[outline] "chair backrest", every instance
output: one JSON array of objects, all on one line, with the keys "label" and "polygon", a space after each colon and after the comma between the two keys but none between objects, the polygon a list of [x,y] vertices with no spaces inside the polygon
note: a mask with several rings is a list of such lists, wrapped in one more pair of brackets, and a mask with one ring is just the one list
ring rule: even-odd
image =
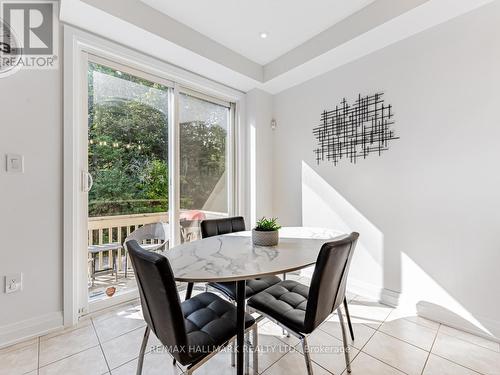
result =
[{"label": "chair backrest", "polygon": [[131,233],[127,237],[124,242],[127,243],[128,241],[135,240],[139,243],[141,243],[145,240],[152,240],[156,239],[162,241],[163,244],[169,239],[169,224],[160,222],[156,223],[146,224],[136,229]]},{"label": "chair backrest", "polygon": [[[167,258],[159,254],[144,250],[135,239],[127,242],[127,246],[135,273],[141,301],[144,318],[149,327],[155,334],[162,344],[169,348],[187,348],[187,336],[184,323],[184,319],[173,273]],[[185,361],[185,356],[189,354],[180,350],[173,350],[172,355],[183,364]]]},{"label": "chair backrest", "polygon": [[331,313],[337,309],[344,300],[348,273],[351,261],[359,234],[355,232],[331,242],[325,243],[322,247],[318,256],[316,265],[311,282],[306,310],[305,323],[306,333],[310,333],[328,317]]},{"label": "chair backrest", "polygon": [[201,231],[202,238],[210,237],[234,232],[245,231],[245,225],[244,218],[240,216],[236,217],[231,217],[218,219],[214,219],[204,220],[200,223]]}]

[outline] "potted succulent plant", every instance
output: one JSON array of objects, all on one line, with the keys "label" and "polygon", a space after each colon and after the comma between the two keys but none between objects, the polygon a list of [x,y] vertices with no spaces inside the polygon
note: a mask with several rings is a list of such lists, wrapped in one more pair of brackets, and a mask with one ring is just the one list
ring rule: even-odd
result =
[{"label": "potted succulent plant", "polygon": [[279,238],[279,234],[278,230],[282,227],[277,223],[277,218],[268,218],[264,217],[257,222],[255,227],[252,231],[252,240],[255,245],[266,246],[274,246],[278,244]]}]

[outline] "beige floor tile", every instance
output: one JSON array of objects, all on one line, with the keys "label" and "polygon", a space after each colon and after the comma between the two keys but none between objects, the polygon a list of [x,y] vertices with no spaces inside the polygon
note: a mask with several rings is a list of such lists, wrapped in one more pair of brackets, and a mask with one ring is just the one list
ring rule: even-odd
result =
[{"label": "beige floor tile", "polygon": [[419,325],[404,319],[397,319],[399,320],[386,321],[380,326],[379,330],[390,335],[405,341],[427,351],[430,351],[434,340],[437,334],[436,330]]},{"label": "beige floor tile", "polygon": [[423,326],[431,329],[438,330],[440,326],[440,323],[431,320],[418,316],[407,316],[409,317],[405,317],[405,319],[412,322]]},{"label": "beige floor tile", "polygon": [[116,312],[113,316],[106,319],[100,319],[94,320],[94,325],[98,336],[101,342],[102,343],[138,328],[145,326],[145,321],[143,320],[142,313],[139,309],[133,306],[128,306],[127,309]]},{"label": "beige floor tile", "polygon": [[121,316],[125,314],[129,314],[131,311],[135,311],[135,307],[137,306],[137,303],[128,302],[123,304],[122,304],[101,310],[90,314],[90,318],[94,321],[94,323],[99,321],[108,319],[113,317],[117,317]]},{"label": "beige floor tile", "polygon": [[[296,351],[291,351],[284,356],[278,361],[269,368],[262,374],[266,375],[302,375],[307,374],[305,361],[303,355]],[[315,375],[330,375],[330,373],[324,369],[313,362],[313,370]]]},{"label": "beige floor tile", "polygon": [[[404,373],[374,358],[362,352],[360,352],[352,362],[351,367],[351,375],[404,375]],[[348,375],[347,371],[344,371],[343,375]]]},{"label": "beige floor tile", "polygon": [[[182,372],[179,367],[172,365],[172,357],[166,353],[149,353],[145,355],[143,371],[143,375],[174,375],[181,374]],[[210,375],[214,374],[221,375],[233,375],[236,373],[235,368],[231,367],[230,351],[227,347],[224,350],[217,354],[195,371],[195,375]],[[135,375],[137,366],[137,359],[133,360],[111,371],[113,375]],[[276,339],[280,344],[279,340]]]},{"label": "beige floor tile", "polygon": [[441,325],[440,332],[448,335],[453,336],[476,345],[478,345],[488,349],[493,350],[500,353],[500,344],[496,342],[489,340],[485,339],[485,338],[468,333],[445,325]]},{"label": "beige floor tile", "polygon": [[485,348],[446,334],[439,332],[432,350],[433,353],[450,360],[456,363],[487,375],[500,374],[500,353]]},{"label": "beige floor tile", "polygon": [[349,310],[351,318],[352,323],[364,324],[376,330],[386,319],[393,309],[376,301],[357,296],[353,301],[349,302]]},{"label": "beige floor tile", "polygon": [[37,338],[30,338],[32,339],[25,340],[12,345],[7,346],[0,349],[0,354],[20,349],[27,347],[33,344],[37,344],[39,339]]},{"label": "beige floor tile", "polygon": [[98,345],[99,343],[93,327],[91,325],[85,327],[73,330],[48,339],[40,340],[40,366],[44,366],[52,362],[57,361],[66,357],[80,352]]},{"label": "beige floor tile", "polygon": [[75,326],[64,328],[59,329],[47,334],[40,337],[41,341],[45,341],[51,338],[64,334],[74,331],[78,329],[87,327],[92,326],[92,322],[90,318],[86,318],[78,322]]},{"label": "beige floor tile", "polygon": [[414,308],[409,307],[405,308],[403,307],[399,307],[394,309],[387,318],[386,321],[389,321],[403,319],[410,321],[414,323],[436,331],[440,328],[440,323],[418,316]]},{"label": "beige floor tile", "polygon": [[272,336],[277,338],[283,342],[289,345],[294,346],[299,343],[299,339],[292,335],[289,337],[283,334],[283,331],[281,327],[270,321],[258,326],[260,336],[261,335]]},{"label": "beige floor tile", "polygon": [[[144,328],[140,328],[120,336],[106,342],[102,343],[103,350],[111,370],[112,370],[138,357],[144,333]],[[148,344],[146,348],[146,352],[149,352],[153,346],[161,345],[157,338],[151,332]]]},{"label": "beige floor tile", "polygon": [[264,371],[290,351],[292,348],[291,346],[283,342],[277,338],[272,336],[263,335],[259,335],[259,350],[258,354],[259,358],[259,373]]},{"label": "beige floor tile", "polygon": [[[345,323],[346,332],[349,344],[358,349],[361,349],[368,341],[373,335],[377,331],[363,324],[353,323],[354,341],[351,338],[346,320]],[[338,316],[336,314],[329,317],[319,328],[340,340],[342,340],[342,332],[340,324],[338,320]]]},{"label": "beige floor tile", "polygon": [[423,375],[477,375],[478,373],[458,365],[440,357],[431,354],[428,359],[427,363],[424,370]]},{"label": "beige floor tile", "polygon": [[410,375],[420,375],[429,353],[425,351],[405,342],[380,332],[377,332],[370,340],[364,348],[363,351],[372,356]]},{"label": "beige floor tile", "polygon": [[39,375],[58,375],[62,374],[81,375],[99,375],[108,373],[108,369],[100,347],[96,347],[89,349],[61,360],[40,368]]},{"label": "beige floor tile", "polygon": [[[143,370],[142,375],[182,375],[182,370],[178,366],[174,366],[172,362],[172,358],[168,353],[162,354],[152,354],[150,353],[145,355],[144,359]],[[138,362],[137,358],[113,370],[112,371],[112,375],[136,375],[136,371]]]},{"label": "beige floor tile", "polygon": [[[319,329],[310,334],[307,338],[312,360],[331,372],[338,374],[342,373],[346,367],[344,350],[342,341],[337,339],[323,331]],[[359,351],[353,347],[349,347],[351,362],[355,357]],[[302,353],[302,349],[301,344],[297,344],[296,350]]]},{"label": "beige floor tile", "polygon": [[33,370],[36,370],[38,366],[38,339],[35,339],[4,349],[0,353],[0,375],[11,375],[24,374]]},{"label": "beige floor tile", "polygon": [[231,363],[230,354],[229,350],[224,350],[214,356],[200,367],[200,368],[194,371],[194,375],[236,375],[236,367],[231,367]]}]

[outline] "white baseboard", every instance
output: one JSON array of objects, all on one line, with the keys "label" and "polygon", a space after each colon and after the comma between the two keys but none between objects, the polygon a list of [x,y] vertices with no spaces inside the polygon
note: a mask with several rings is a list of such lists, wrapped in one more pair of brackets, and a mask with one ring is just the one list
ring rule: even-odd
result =
[{"label": "white baseboard", "polygon": [[416,300],[412,297],[399,292],[387,289],[355,279],[349,279],[348,285],[348,289],[350,293],[377,300],[381,303],[395,308],[399,307],[406,310],[415,312],[415,314],[424,318],[438,322],[443,324],[496,342],[500,342],[500,320],[494,320],[487,318],[475,316],[475,318],[488,328],[490,333],[484,331],[442,306]]},{"label": "white baseboard", "polygon": [[63,315],[62,311],[58,311],[18,322],[0,327],[0,348],[15,344],[22,341],[35,337],[46,334],[62,327],[63,327]]},{"label": "white baseboard", "polygon": [[386,305],[393,307],[398,307],[400,304],[401,297],[402,297],[400,292],[395,291],[383,288],[380,293],[380,302]]},{"label": "white baseboard", "polygon": [[401,293],[396,291],[391,290],[355,279],[349,279],[347,288],[349,292],[358,295],[362,296],[367,298],[374,299],[382,303],[391,307],[398,307],[400,303],[401,297]]},{"label": "white baseboard", "polygon": [[382,295],[383,289],[381,287],[355,279],[349,278],[347,286],[348,292],[365,297],[371,299],[380,300]]}]

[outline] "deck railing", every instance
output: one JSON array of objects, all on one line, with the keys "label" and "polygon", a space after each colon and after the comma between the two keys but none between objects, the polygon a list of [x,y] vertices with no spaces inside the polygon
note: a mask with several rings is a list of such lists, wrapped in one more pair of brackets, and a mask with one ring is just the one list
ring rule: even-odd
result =
[{"label": "deck railing", "polygon": [[[91,217],[88,220],[88,246],[112,243],[116,242],[122,244],[128,235],[136,229],[141,226],[152,223],[163,222],[168,223],[168,213],[162,212],[157,213],[152,213]],[[97,256],[97,260],[96,269],[102,269],[105,258],[108,263],[106,266],[111,268],[111,253],[106,258],[104,253],[100,252]],[[216,212],[203,211],[204,216],[208,219],[224,217],[228,215]],[[117,266],[118,271],[122,271],[122,260],[123,249],[118,249]],[[186,236],[185,241],[196,239],[200,236]],[[126,262],[130,265],[132,263]]]},{"label": "deck railing", "polygon": [[[95,217],[88,218],[88,245],[99,245],[116,242],[123,243],[126,237],[137,228],[146,224],[161,222],[168,222],[168,213],[154,213]],[[98,254],[97,263],[98,261],[97,269],[103,269],[104,255],[102,252]],[[117,262],[118,271],[122,271],[122,262]],[[118,260],[121,260],[122,250],[118,249]],[[108,255],[107,260],[110,268],[111,256]]]}]

